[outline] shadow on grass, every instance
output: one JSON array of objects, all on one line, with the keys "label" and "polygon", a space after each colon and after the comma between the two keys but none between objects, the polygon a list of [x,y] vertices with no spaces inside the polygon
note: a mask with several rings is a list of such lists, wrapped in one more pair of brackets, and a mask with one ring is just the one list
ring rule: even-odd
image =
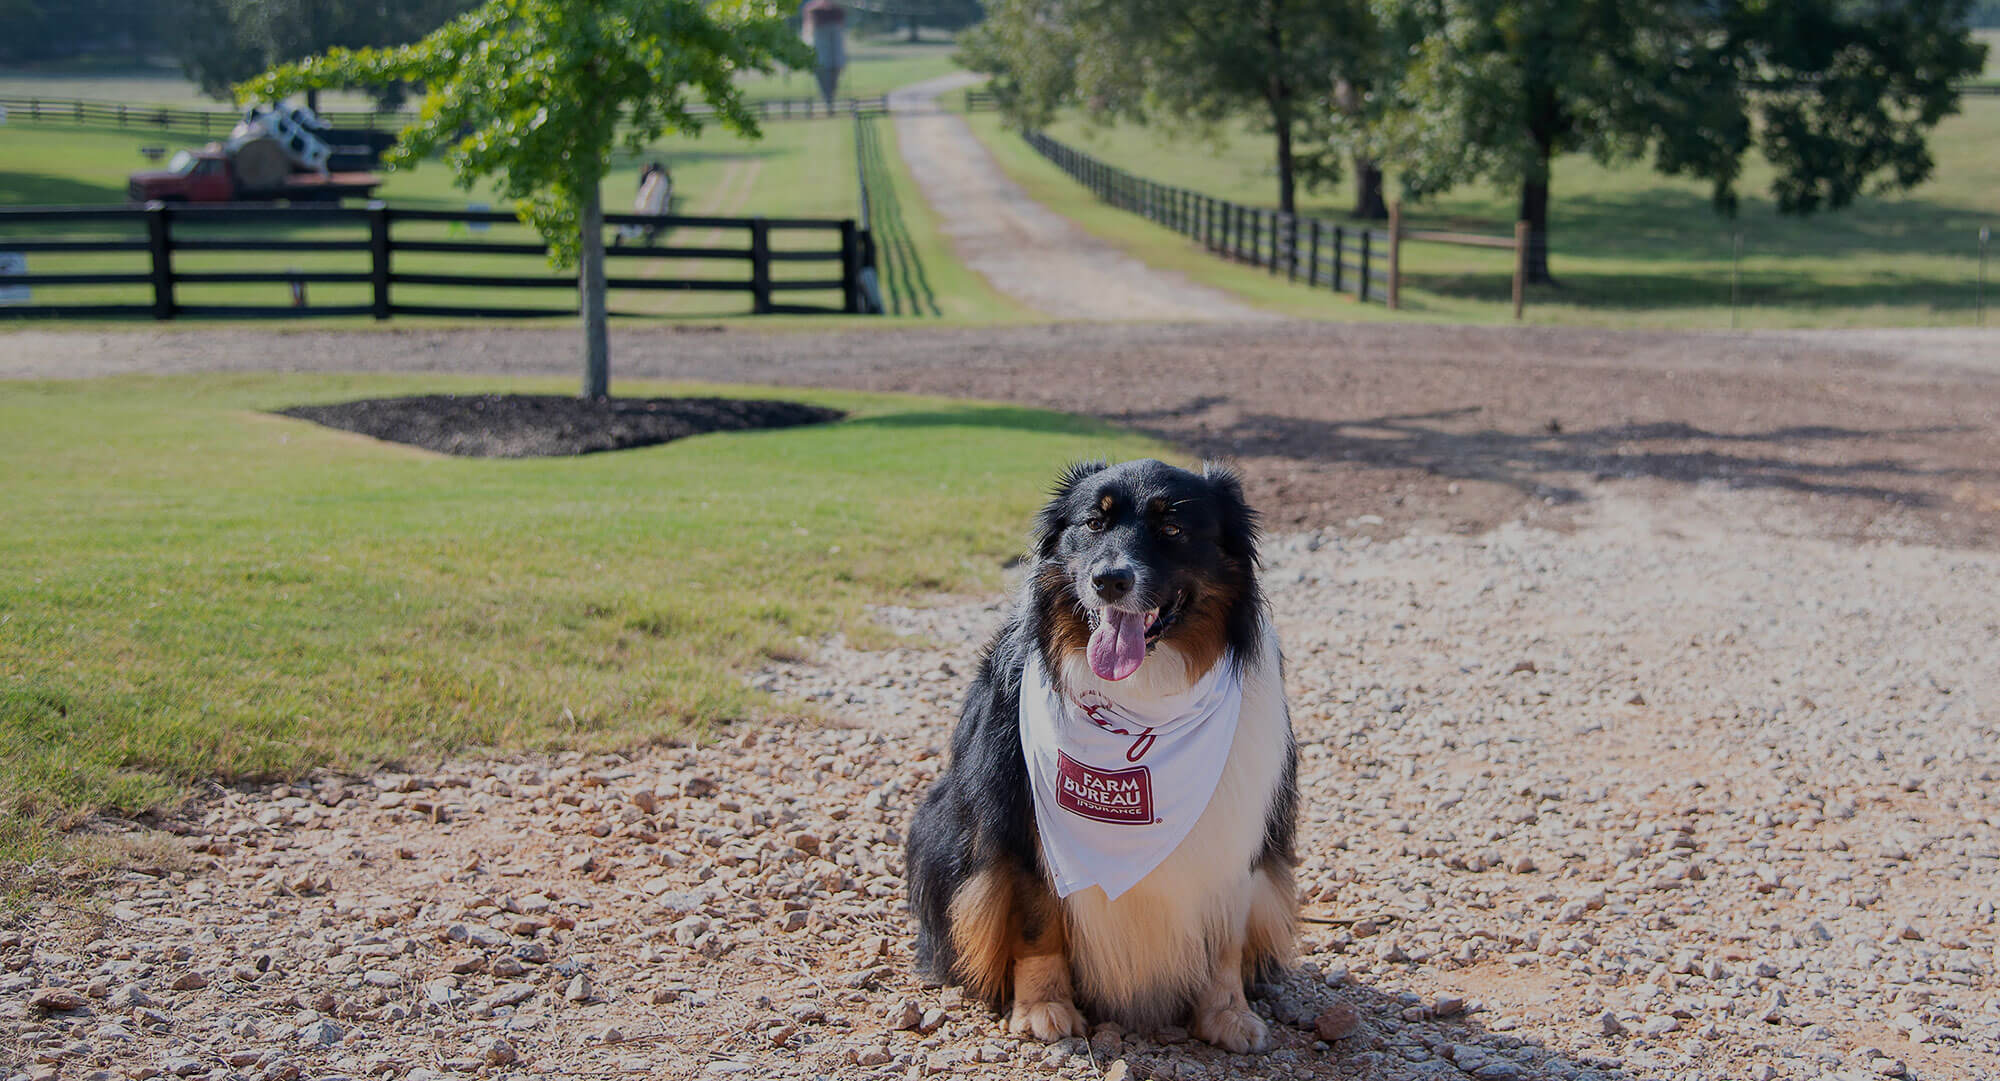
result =
[{"label": "shadow on grass", "polygon": [[[1978,230],[1995,222],[1993,210],[1918,197],[1865,198],[1844,209],[1799,217],[1781,216],[1770,198],[1746,194],[1734,219],[1716,214],[1706,196],[1664,184],[1633,191],[1552,195],[1550,237],[1553,260],[1567,254],[1600,259],[1730,261],[1733,233],[1743,233],[1745,257],[1832,258],[1877,255],[1925,255],[1976,258]],[[1512,235],[1513,221],[1472,214],[1456,214],[1419,205],[1409,208],[1412,228],[1462,230],[1499,236]]]},{"label": "shadow on grass", "polygon": [[[1744,309],[1762,306],[1825,310],[1836,310],[1888,305],[1918,305],[1941,311],[1971,313],[1980,302],[1976,275],[1954,278],[1879,271],[1862,282],[1829,283],[1815,279],[1809,270],[1783,271],[1760,270],[1742,273],[1736,287],[1736,304]],[[1731,282],[1727,263],[1712,271],[1692,270],[1681,274],[1566,272],[1561,252],[1551,254],[1551,266],[1559,285],[1529,287],[1524,302],[1531,311],[1538,304],[1556,304],[1591,310],[1642,312],[1690,308],[1728,307],[1731,303]],[[1511,279],[1502,272],[1469,272],[1461,274],[1411,273],[1405,275],[1406,286],[1444,298],[1499,303],[1511,301]],[[1991,305],[1994,286],[1989,282],[1987,303]]]},{"label": "shadow on grass", "polygon": [[882,146],[878,125],[885,121],[871,119],[862,123],[860,152],[869,198],[870,219],[867,223],[875,242],[883,307],[889,315],[940,316],[941,312],[916,245],[907,224]]},{"label": "shadow on grass", "polygon": [[[123,203],[126,195],[125,187],[79,180],[70,176],[0,169],[0,206],[67,206]],[[156,168],[141,161],[134,166],[135,171],[144,168]]]},{"label": "shadow on grass", "polygon": [[1820,425],[1789,426],[1748,433],[1715,432],[1673,421],[1525,434],[1458,428],[1481,412],[1480,406],[1337,421],[1250,413],[1231,424],[1190,432],[1159,427],[1159,421],[1206,411],[1214,399],[1197,399],[1176,410],[1110,417],[1165,439],[1189,443],[1200,453],[1275,457],[1385,469],[1416,469],[1447,478],[1497,482],[1557,503],[1582,502],[1585,494],[1565,476],[1587,475],[1595,479],[1648,478],[1686,484],[1721,482],[1735,488],[1778,489],[1822,496],[1919,507],[1935,505],[1936,495],[1898,480],[2000,480],[2000,469],[1931,468],[1888,457],[1836,462],[1817,460],[1833,444],[1957,433],[1968,429],[1953,427],[1859,429]]},{"label": "shadow on grass", "polygon": [[843,427],[871,427],[885,429],[943,428],[950,427],[999,428],[1043,434],[1110,437],[1118,434],[1103,422],[1092,418],[1038,410],[1000,406],[981,407],[977,406],[952,411],[904,412],[856,418],[844,422]]}]

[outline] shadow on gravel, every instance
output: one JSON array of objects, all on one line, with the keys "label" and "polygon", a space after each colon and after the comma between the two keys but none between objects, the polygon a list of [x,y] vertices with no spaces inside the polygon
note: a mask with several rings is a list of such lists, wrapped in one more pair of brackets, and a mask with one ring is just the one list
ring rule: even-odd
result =
[{"label": "shadow on gravel", "polygon": [[1773,488],[1814,495],[1924,507],[1940,502],[1933,492],[1895,483],[1895,479],[2000,479],[2000,471],[1929,467],[1892,457],[1832,461],[1831,449],[1843,443],[1960,433],[1968,428],[1940,426],[1860,430],[1826,425],[1791,426],[1750,433],[1713,432],[1681,422],[1632,423],[1567,432],[1553,419],[1544,431],[1528,434],[1459,427],[1481,413],[1480,406],[1347,420],[1327,420],[1249,413],[1224,426],[1184,427],[1224,400],[1208,395],[1174,409],[1114,415],[1114,419],[1208,454],[1274,457],[1381,468],[1414,468],[1448,478],[1498,482],[1557,503],[1577,503],[1585,497],[1572,478],[1582,474],[1596,480],[1648,478],[1684,483],[1721,482],[1735,488]]},{"label": "shadow on gravel", "polygon": [[[1272,1032],[1280,1049],[1267,1055],[1233,1056],[1193,1040],[1168,1045],[1141,1038],[1125,1045],[1124,1056],[1136,1077],[1249,1077],[1278,1076],[1322,1078],[1364,1078],[1373,1081],[1532,1081],[1632,1081],[1669,1077],[1672,1073],[1636,1068],[1620,1059],[1570,1053],[1484,1026],[1480,1012],[1438,1018],[1414,994],[1398,995],[1351,983],[1332,989],[1308,972],[1295,972],[1281,984],[1253,984],[1250,999],[1278,1023]],[[1359,1012],[1359,1024],[1349,1035],[1315,1044],[1315,1018],[1343,1003]],[[1305,1044],[1287,1049],[1286,1027],[1304,1036]],[[1282,1068],[1268,1056],[1291,1059]]]}]

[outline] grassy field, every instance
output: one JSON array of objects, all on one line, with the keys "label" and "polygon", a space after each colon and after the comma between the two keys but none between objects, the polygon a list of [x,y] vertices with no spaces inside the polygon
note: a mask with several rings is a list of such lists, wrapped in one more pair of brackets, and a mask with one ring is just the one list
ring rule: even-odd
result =
[{"label": "grassy field", "polygon": [[[667,138],[639,155],[621,154],[605,187],[610,208],[624,209],[645,160],[664,160],[675,174],[675,211],[694,215],[850,218],[859,212],[855,126],[847,119],[771,121],[758,141],[713,128],[698,139]],[[0,128],[0,206],[121,204],[129,172],[149,166],[140,149],[201,145],[201,137],[40,125]],[[908,317],[970,322],[1006,321],[1024,315],[958,262],[893,150],[870,165],[879,226],[905,241],[887,256],[927,272],[938,285],[938,304],[897,311]],[[503,205],[490,188],[461,191],[441,164],[390,173],[378,195],[395,206],[440,209]],[[612,310],[634,315],[713,319],[747,313],[748,294],[612,290]],[[367,270],[366,253],[206,253],[177,255],[178,270]],[[541,274],[549,268],[535,256],[409,253],[396,256],[397,271],[416,273]],[[143,252],[35,254],[29,264],[38,273],[143,272],[149,262]],[[743,277],[739,264],[649,258],[616,260],[613,274],[657,278]],[[185,304],[287,303],[285,284],[181,286],[177,297]],[[68,303],[143,303],[151,294],[145,285],[42,287],[37,296]],[[696,246],[748,247],[745,230],[681,229],[660,242]],[[559,308],[572,300],[560,290],[479,290],[477,299]],[[137,226],[22,227],[15,235],[137,238]],[[398,303],[468,303],[468,290],[428,286],[397,286]],[[779,250],[835,249],[838,239],[826,232],[775,232],[772,245]],[[311,285],[311,299],[318,304],[365,304],[366,285]],[[831,263],[775,263],[774,280],[830,277]],[[354,238],[359,225],[291,230],[289,235],[310,239]],[[463,226],[399,225],[398,237],[438,239]],[[493,241],[529,241],[526,228],[502,223],[482,235]],[[839,304],[838,292],[799,292],[786,297],[802,303]],[[184,236],[220,235],[221,226],[188,226]],[[888,123],[872,121],[888,140]]]},{"label": "grassy field", "polygon": [[[226,108],[227,104],[205,95],[174,64],[93,61],[35,65],[0,65],[0,97],[33,97],[53,100],[76,99],[167,105],[189,108]],[[949,58],[955,47],[949,41],[927,40],[911,45],[897,36],[879,39],[853,38],[848,47],[849,61],[837,92],[840,97],[874,97],[900,86],[947,73],[956,67]],[[815,75],[808,70],[766,76],[754,73],[741,77],[747,96],[758,99],[818,97]],[[372,99],[358,92],[325,92],[321,99],[324,108],[365,110],[373,107]]]},{"label": "grassy field", "polygon": [[[1659,176],[1637,165],[1606,167],[1584,157],[1566,157],[1555,167],[1551,225],[1552,267],[1562,287],[1530,291],[1530,321],[1612,325],[1731,326],[1730,281],[1734,232],[1743,236],[1738,324],[1746,326],[1927,325],[1973,323],[1981,225],[2000,225],[2000,98],[1967,97],[1963,114],[1946,120],[1931,140],[1938,166],[1933,181],[1908,194],[1864,199],[1845,211],[1802,219],[1780,217],[1767,196],[1769,170],[1758,161],[1745,170],[1742,213],[1733,224],[1714,215],[1702,184]],[[1074,116],[1051,127],[1050,134],[1138,174],[1254,205],[1276,203],[1268,137],[1246,130],[1229,133],[1215,145],[1139,127],[1091,127]],[[1353,306],[1337,299],[1303,298],[1304,289],[1256,282],[1255,275],[1201,256],[1184,241],[1131,215],[1086,209],[1091,200],[987,115],[973,121],[1010,173],[1059,209],[1143,256],[1294,314],[1352,316]],[[1412,317],[1486,321],[1507,318],[1510,255],[1413,243],[1405,247],[1406,305]],[[1480,184],[1408,208],[1412,228],[1443,228],[1511,235],[1515,195]],[[1352,194],[1344,189],[1306,194],[1302,212],[1342,217]]]},{"label": "grassy field", "polygon": [[[897,88],[946,74],[957,69],[950,57],[957,47],[948,41],[928,40],[908,44],[898,36],[876,40],[851,39],[848,48],[848,62],[836,91],[838,97],[877,97]],[[765,99],[818,97],[817,83],[812,71],[797,71],[768,76],[746,76],[743,81],[748,96]]]},{"label": "grassy field", "polygon": [[[477,460],[446,458],[268,414],[281,406],[414,392],[573,391],[569,381],[256,375],[9,384],[0,396],[0,461],[10,476],[0,574],[0,839],[0,858],[21,856],[41,828],[100,810],[128,813],[170,806],[204,780],[285,777],[315,766],[428,761],[464,748],[621,747],[690,734],[760,708],[738,676],[763,657],[795,655],[798,639],[841,627],[867,638],[860,607],[946,590],[994,588],[1052,471],[1077,456],[1158,454],[1162,448],[1089,421],[999,405],[811,391],[784,395],[850,411],[834,426],[698,437],[657,447],[567,459]],[[622,395],[715,390],[622,383]]]}]

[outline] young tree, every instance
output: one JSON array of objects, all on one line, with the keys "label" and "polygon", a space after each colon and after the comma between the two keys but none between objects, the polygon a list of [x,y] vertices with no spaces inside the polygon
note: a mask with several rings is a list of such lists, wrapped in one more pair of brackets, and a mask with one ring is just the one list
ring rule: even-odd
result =
[{"label": "young tree", "polygon": [[1971,0],[1868,4],[1828,0],[1383,0],[1387,21],[1416,44],[1389,127],[1405,189],[1419,195],[1480,177],[1520,187],[1520,218],[1530,223],[1529,281],[1548,284],[1547,237],[1552,162],[1560,153],[1584,152],[1606,161],[1652,156],[1655,170],[1710,180],[1717,210],[1734,214],[1742,157],[1754,144],[1778,170],[1773,189],[1780,212],[1798,214],[1845,206],[1872,182],[1882,190],[1906,189],[1927,179],[1933,165],[1924,140],[1932,126],[1958,108],[1954,82],[1981,69],[1984,53],[1965,29]]},{"label": "young tree", "polygon": [[986,22],[963,37],[962,63],[993,75],[1009,117],[1027,127],[1043,123],[1061,103],[1081,102],[1100,115],[1208,126],[1246,115],[1258,118],[1273,135],[1279,208],[1292,213],[1299,179],[1318,184],[1338,180],[1344,142],[1310,137],[1331,132],[1336,82],[1343,77],[1358,81],[1377,64],[1373,18],[1361,0],[1003,0],[989,6]]},{"label": "young tree", "polygon": [[739,72],[810,66],[812,56],[773,6],[753,0],[490,0],[414,44],[391,49],[333,50],[322,56],[280,67],[238,87],[239,99],[279,98],[302,90],[398,80],[423,84],[426,92],[416,121],[402,131],[387,161],[393,166],[413,163],[442,150],[464,188],[490,176],[546,241],[555,266],[578,269],[585,342],[584,396],[601,398],[609,393],[601,184],[616,143],[636,152],[668,131],[698,135],[708,118],[690,109],[695,97],[713,107],[712,118],[733,130],[756,137],[759,125],[734,80]]}]

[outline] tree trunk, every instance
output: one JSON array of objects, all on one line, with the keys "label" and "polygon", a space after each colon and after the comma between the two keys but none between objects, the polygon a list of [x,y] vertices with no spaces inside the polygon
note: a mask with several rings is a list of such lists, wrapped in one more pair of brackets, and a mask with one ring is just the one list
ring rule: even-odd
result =
[{"label": "tree trunk", "polygon": [[1543,148],[1540,153],[1537,165],[1522,181],[1519,219],[1529,223],[1528,250],[1526,254],[1525,278],[1529,284],[1556,284],[1550,273],[1548,263],[1548,233],[1549,151]]},{"label": "tree trunk", "polygon": [[907,28],[907,42],[911,43],[915,43],[919,41],[919,27],[918,18],[915,14],[911,14],[908,19]]},{"label": "tree trunk", "polygon": [[581,242],[579,275],[580,303],[585,339],[585,366],[582,395],[587,398],[603,398],[609,396],[608,341],[606,314],[605,263],[600,185],[594,181],[589,187],[581,213]]},{"label": "tree trunk", "polygon": [[1283,98],[1274,98],[1271,104],[1276,140],[1276,161],[1279,189],[1279,210],[1287,215],[1295,211],[1295,194],[1293,136],[1289,101]]},{"label": "tree trunk", "polygon": [[1354,160],[1356,187],[1355,201],[1351,217],[1364,220],[1386,220],[1389,215],[1383,192],[1383,175],[1380,166],[1372,159],[1356,154]]}]

